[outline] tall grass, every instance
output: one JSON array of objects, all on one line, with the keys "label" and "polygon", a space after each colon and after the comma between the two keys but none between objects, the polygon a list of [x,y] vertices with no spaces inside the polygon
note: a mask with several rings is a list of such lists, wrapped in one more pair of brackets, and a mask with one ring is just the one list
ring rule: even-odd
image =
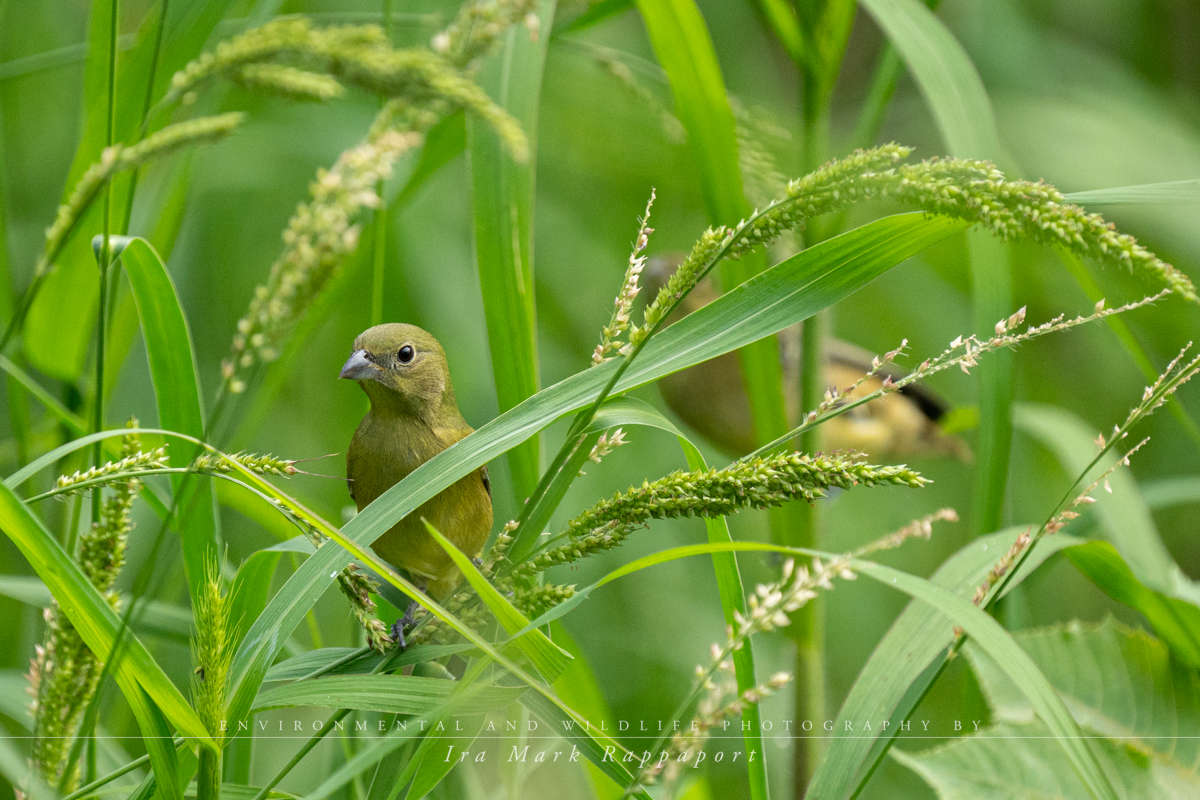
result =
[{"label": "tall grass", "polygon": [[[1083,640],[1103,654],[1095,670],[1136,681],[1168,671],[1142,698],[1193,724],[1182,688],[1196,680],[1200,593],[1163,540],[1129,465],[1172,462],[1141,437],[1169,422],[1196,434],[1184,387],[1200,368],[1188,349],[1163,360],[1158,344],[1195,320],[1190,277],[1090,209],[1114,198],[1178,203],[1177,184],[1066,196],[1047,183],[1013,179],[983,78],[947,25],[917,0],[867,0],[857,22],[851,2],[754,3],[800,90],[790,153],[756,142],[719,26],[692,0],[598,2],[578,14],[550,0],[473,0],[434,19],[383,6],[367,15],[278,16],[259,4],[249,24],[224,3],[154,3],[129,39],[129,4],[95,0],[85,59],[85,124],[58,210],[0,310],[10,402],[0,525],[15,548],[0,594],[46,610],[44,623],[22,628],[36,704],[23,716],[18,675],[0,675],[0,711],[32,736],[0,741],[0,770],[18,791],[73,800],[102,795],[264,799],[284,789],[307,798],[506,797],[896,797],[899,763],[941,790],[956,780],[976,792],[994,758],[1027,759],[1029,791],[1069,785],[1079,797],[1139,797],[1163,767],[1191,782],[1196,770],[1162,747],[1129,760],[1122,735],[1095,722],[1112,691],[1084,679]],[[347,437],[361,407],[331,401],[345,330],[380,323],[401,305],[387,294],[402,270],[412,317],[444,340],[469,418],[494,401],[498,414],[352,515],[336,468],[316,458]],[[642,87],[635,72],[611,68],[656,130],[677,118],[689,183],[630,167],[645,215],[604,210],[560,236],[567,215],[552,200],[566,138],[556,74],[564,37],[590,37],[601,23],[642,28],[665,83]],[[325,124],[339,118],[307,191],[295,184],[278,221],[249,220],[264,246],[234,248],[235,268],[184,269],[190,254],[216,245],[223,227],[183,214],[184,198],[262,175],[211,169],[240,147],[261,161],[276,158],[275,128]],[[509,513],[481,552],[465,552],[425,522],[463,578],[447,597],[431,597],[370,549],[376,539],[454,482],[503,456],[494,502]],[[823,425],[860,419],[883,400],[910,397],[919,382],[975,398],[974,464],[884,464],[857,452],[823,452]],[[885,284],[899,297],[917,258],[968,288],[963,313],[884,346],[853,386],[828,386],[826,341],[862,323],[831,315]],[[1064,410],[1015,402],[1024,355],[1094,340],[1136,364],[1144,391],[1105,375],[1115,403],[1133,409],[1102,434]],[[732,461],[675,420],[643,387],[723,355],[739,365],[757,449]],[[995,608],[1037,591],[1078,618],[1092,612],[1062,584],[1060,552],[1147,633],[1072,624],[1060,657],[1047,656],[1045,633],[1007,630]],[[904,67],[948,156],[911,161],[912,148],[875,143]],[[837,83],[868,14],[888,40],[850,132]],[[944,749],[894,748],[925,708],[964,712],[986,699],[995,727],[947,734]],[[1061,462],[1067,488],[1032,493],[1014,464],[1034,464],[1013,426]],[[612,214],[633,246],[595,262],[559,259]],[[647,258],[685,241],[692,247],[656,297],[642,294]],[[800,325],[804,348],[799,387],[785,386],[779,334]],[[864,616],[890,586],[906,608],[845,631],[846,608]],[[591,203],[626,166],[600,162],[575,200]],[[387,629],[411,599],[419,608],[408,648],[395,648]],[[132,404],[156,415],[156,426],[108,429],[105,421]],[[1045,738],[1036,754],[1004,741],[1013,724]],[[1083,299],[1054,291],[1024,304],[1031,282],[1084,287]],[[283,710],[300,721],[291,742],[265,732]],[[561,762],[503,756],[542,745],[570,754]],[[469,295],[468,313],[443,319],[439,297]],[[899,319],[898,328],[944,313],[931,299]],[[714,278],[723,290],[711,303],[682,314]],[[0,215],[0,273],[7,281],[8,216]],[[626,725],[635,712],[661,723],[641,737]],[[1163,506],[1195,497],[1175,484],[1156,495]],[[1056,250],[1032,276],[1017,256]],[[847,638],[859,643],[866,661],[842,668]],[[704,538],[672,533],[694,516],[704,519]],[[766,198],[751,197],[788,170],[798,175]],[[971,521],[969,537],[957,535],[951,500]],[[578,306],[551,292],[556,280],[572,286]],[[1106,304],[1102,281],[1134,300]],[[635,671],[657,657],[667,678]],[[647,629],[656,616],[690,623]],[[988,694],[963,679],[966,661]],[[428,245],[438,269],[418,269]],[[137,336],[146,356],[125,360]]]}]

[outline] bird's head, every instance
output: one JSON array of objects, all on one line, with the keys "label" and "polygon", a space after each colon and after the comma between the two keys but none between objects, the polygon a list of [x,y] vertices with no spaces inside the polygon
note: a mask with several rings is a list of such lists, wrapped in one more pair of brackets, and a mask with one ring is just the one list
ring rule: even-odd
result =
[{"label": "bird's head", "polygon": [[369,328],[355,339],[352,354],[341,370],[339,378],[358,381],[371,400],[372,407],[427,416],[437,413],[448,400],[453,405],[454,399],[446,357],[440,343],[428,332],[410,324],[390,323]]}]

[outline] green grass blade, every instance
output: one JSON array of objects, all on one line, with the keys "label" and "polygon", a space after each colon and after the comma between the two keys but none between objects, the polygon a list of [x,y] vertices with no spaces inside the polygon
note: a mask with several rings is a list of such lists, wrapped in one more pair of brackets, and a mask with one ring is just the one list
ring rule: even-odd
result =
[{"label": "green grass blade", "polygon": [[[950,152],[955,156],[1004,160],[991,103],[978,73],[965,51],[929,8],[917,0],[861,0],[863,4],[904,59],[920,89]],[[980,366],[977,371],[981,412],[974,491],[974,529],[977,534],[1001,528],[1012,434],[1011,416],[1014,357],[1005,351]],[[978,333],[990,333],[996,322],[1012,313],[1012,271],[1006,247],[980,230],[968,234],[972,286],[974,328]]]},{"label": "green grass blade", "polygon": [[[498,649],[373,555],[297,502],[236,462],[228,462],[244,481],[283,505],[322,534],[334,540],[342,549],[327,546],[318,549],[289,580],[250,630],[234,657],[231,672],[228,709],[228,719],[241,720],[249,713],[253,698],[263,680],[265,669],[258,660],[264,652],[272,657],[278,648],[273,641],[263,641],[263,637],[277,636],[284,628],[278,620],[283,614],[291,631],[311,606],[300,606],[306,595],[300,591],[288,591],[296,576],[315,566],[325,572],[323,553],[334,553],[334,561],[340,560],[343,554],[356,557],[381,578],[405,594],[482,651],[483,656],[489,657],[553,706],[562,717],[580,728],[580,736],[591,743],[592,749],[604,749],[594,738],[590,724],[562,702],[543,684],[509,659]],[[310,577],[307,581],[298,582],[302,591],[319,582]],[[628,753],[622,746],[615,745],[620,759]],[[336,578],[338,567],[330,576]],[[649,798],[643,792],[638,797]]]},{"label": "green grass blade", "polygon": [[860,0],[862,4],[875,20],[904,59],[920,89],[948,148],[955,156],[999,159],[1003,151],[997,131],[994,112],[978,72],[962,47],[931,10],[918,0]]},{"label": "green grass blade", "polygon": [[[262,692],[254,702],[253,713],[276,708],[296,707],[347,708],[406,715],[420,715],[438,711],[451,696],[458,685],[455,681],[408,675],[375,674],[324,677],[291,683]],[[480,713],[503,708],[518,700],[527,689],[523,686],[515,687],[477,685],[477,689],[461,706],[462,713]]]},{"label": "green grass blade", "polygon": [[1069,202],[1088,207],[1116,205],[1129,205],[1162,204],[1167,205],[1192,204],[1200,202],[1200,178],[1180,181],[1134,185],[1070,193],[1064,196]]},{"label": "green grass blade", "polygon": [[[550,623],[551,637],[556,643],[572,655],[573,659],[553,686],[558,694],[571,708],[576,709],[587,719],[609,726],[615,726],[615,718],[604,696],[591,664],[568,631],[558,622]],[[586,765],[587,773],[597,800],[621,800],[622,788],[609,779],[598,767],[589,760]]]},{"label": "green grass blade", "polygon": [[[422,743],[420,763],[416,768],[412,781],[405,795],[406,800],[420,800],[428,796],[431,791],[441,783],[457,763],[455,759],[451,758],[452,753],[460,754],[467,750],[482,730],[485,718],[478,716],[462,720],[455,718],[453,727],[442,730],[435,729],[428,733]],[[454,733],[460,728],[465,729],[466,733]]]},{"label": "green grass blade", "polygon": [[[647,403],[631,398],[620,398],[606,404],[596,416],[592,425],[609,428],[621,425],[638,425],[657,428],[677,436],[690,470],[707,470],[708,466],[703,456],[691,441],[669,420]],[[727,625],[735,626],[735,612],[746,616],[746,593],[735,556],[732,552],[719,552],[712,555],[722,609]],[[755,667],[752,641],[732,653],[739,695],[758,686]],[[750,703],[742,713],[742,721],[750,725],[743,729],[746,751],[764,753],[759,705]],[[753,796],[769,797],[765,758],[746,763]],[[704,518],[709,543],[732,543],[732,539],[726,517]]]},{"label": "green grass blade", "polygon": [[795,7],[787,0],[758,0],[758,6],[790,58],[797,65],[803,65],[809,57],[804,35]]},{"label": "green grass blade", "polygon": [[[121,622],[110,605],[104,600],[54,538],[6,485],[0,492],[0,525],[21,551],[50,590],[82,638],[102,662],[111,657]],[[140,693],[143,688],[148,696],[186,738],[211,748],[215,746],[201,722],[183,697],[136,637],[128,635],[123,638],[119,662],[114,673],[118,683],[136,713],[147,708]]]},{"label": "green grass blade", "polygon": [[[1181,596],[1180,591],[1194,585],[1181,572],[1162,541],[1150,511],[1141,497],[1136,482],[1128,468],[1120,467],[1107,478],[1113,493],[1097,492],[1097,502],[1087,507],[1096,516],[1105,537],[1118,549],[1140,581],[1153,590],[1172,596]],[[1019,404],[1015,417],[1019,429],[1049,449],[1069,476],[1080,476],[1096,456],[1096,431],[1073,414],[1061,408],[1031,404]],[[1114,454],[1102,461],[1092,476],[1083,476],[1082,480],[1087,481],[1115,463],[1121,455]],[[1200,595],[1194,590],[1189,593],[1193,598]]]},{"label": "green grass blade", "polygon": [[[739,162],[735,123],[714,46],[705,21],[694,0],[639,0],[638,5],[658,61],[667,75],[675,100],[676,112],[688,135],[688,140],[698,171],[710,221],[731,226],[752,212],[745,196]],[[778,342],[772,337],[750,343],[739,352],[757,443],[764,444],[785,435],[789,429]],[[727,290],[739,285],[763,271],[766,261],[759,251],[738,260],[721,262],[721,281]],[[770,511],[772,539],[781,544],[800,544],[795,535],[803,530],[796,505]],[[759,786],[754,797],[764,797]]]},{"label": "green grass blade", "polygon": [[[167,268],[147,241],[136,238],[130,241],[121,256],[140,318],[158,410],[160,427],[204,439],[204,415],[189,328]],[[194,596],[203,582],[205,559],[216,554],[218,549],[218,534],[210,479],[175,475],[172,482],[182,514],[183,546],[185,571]],[[195,448],[176,446],[170,451],[170,464],[175,467],[186,467],[196,455]]]},{"label": "green grass blade", "polygon": [[931,582],[885,566],[855,559],[852,564],[857,571],[933,606],[959,626],[999,665],[1028,698],[1038,716],[1053,733],[1092,796],[1100,800],[1117,800],[1117,795],[1083,732],[1052,686],[1030,657],[997,621],[965,598]]},{"label": "green grass blade", "polygon": [[257,619],[264,609],[270,592],[272,578],[281,553],[261,550],[254,553],[242,563],[237,572],[230,593],[232,600],[230,619],[235,631],[231,646],[236,648],[253,620]]},{"label": "green grass blade", "polygon": [[[507,632],[511,634],[524,630],[529,624],[529,620],[483,576],[473,562],[431,525],[426,521],[426,527],[431,536],[442,546],[471,586]],[[553,682],[562,672],[570,660],[570,655],[552,643],[542,631],[536,629],[517,638],[516,642],[547,682]]]},{"label": "green grass blade", "polygon": [[[28,312],[22,343],[31,362],[48,375],[69,381],[80,377],[92,334],[98,290],[90,244],[91,236],[101,228],[98,204],[84,218],[58,260],[58,269],[48,276]],[[64,202],[86,169],[98,160],[107,138],[107,40],[112,0],[93,0],[84,79],[84,129],[63,190]],[[141,123],[151,64],[154,58],[159,9],[151,6],[140,25],[132,47],[119,54],[117,67],[116,138],[120,142],[132,139]],[[172,3],[155,82],[162,88],[177,69],[197,55],[234,0],[211,0],[201,3]],[[113,209],[125,209],[132,183],[132,172],[115,178],[112,197]],[[59,313],[64,306],[78,310],[68,316]]]},{"label": "green grass blade", "polygon": [[1162,639],[1185,661],[1194,667],[1200,667],[1200,609],[1194,604],[1152,590],[1139,581],[1116,549],[1107,542],[1094,541],[1067,550],[1067,555],[1075,566],[1099,588],[1115,600],[1140,612],[1151,624]]},{"label": "green grass blade", "polygon": [[[837,714],[838,719],[890,720],[890,725],[871,736],[861,731],[831,739],[826,755],[813,776],[805,798],[843,798],[856,797],[897,735],[900,723],[913,711],[945,663],[946,650],[955,638],[949,621],[932,606],[914,601],[905,608],[872,652]],[[941,565],[930,580],[963,597],[971,597],[998,559],[1025,529],[1021,527],[983,537],[963,547]],[[1079,541],[1065,535],[1044,540],[1022,566],[1011,585],[1017,585],[1054,553]]]},{"label": "green grass blade", "polygon": [[[187,644],[190,640],[193,631],[191,610],[162,601],[143,600],[142,608],[132,621],[133,628],[139,632],[170,639],[178,643]],[[53,600],[50,591],[40,579],[32,576],[4,575],[0,577],[0,596],[8,597],[37,608],[48,608]],[[133,602],[133,598],[128,595],[122,595],[122,605]]]},{"label": "green grass blade", "polygon": [[[584,728],[577,719],[566,713],[562,704],[555,704],[548,696],[528,691],[521,699],[521,703],[542,723],[551,728],[568,743],[578,748],[585,758],[620,786],[628,786],[635,777],[622,762],[624,747],[596,727]],[[650,795],[644,791],[631,792],[629,796],[650,800]],[[635,756],[630,763],[636,762],[640,758]]]},{"label": "green grass blade", "polygon": [[[656,335],[640,358],[624,375],[616,390],[624,391],[773,334],[839,300],[902,261],[965,227],[962,222],[916,214],[888,217],[803,251]],[[617,363],[609,362],[557,383],[491,422],[421,466],[352,519],[341,531],[342,538],[359,545],[368,545],[400,519],[455,480],[488,462],[562,416],[591,402],[603,388]],[[232,693],[254,693],[275,653],[331,583],[330,575],[345,567],[353,556],[336,548],[320,548],[288,580],[250,630],[234,658],[231,674]]]},{"label": "green grass blade", "polygon": [[[533,268],[533,222],[538,112],[544,64],[556,0],[541,0],[538,5],[539,35],[534,42],[527,31],[517,25],[510,29],[499,54],[487,62],[478,80],[485,90],[520,122],[531,144],[527,164],[515,163],[490,125],[473,117],[467,120],[467,145],[470,156],[474,241],[499,410],[504,413],[536,393],[540,384],[538,361]],[[532,437],[508,453],[516,506],[532,493],[538,483],[540,455],[538,437]]]}]

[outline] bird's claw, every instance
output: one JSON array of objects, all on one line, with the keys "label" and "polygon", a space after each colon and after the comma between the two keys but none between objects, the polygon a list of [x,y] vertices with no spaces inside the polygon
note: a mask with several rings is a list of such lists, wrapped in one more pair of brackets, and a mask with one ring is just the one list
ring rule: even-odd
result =
[{"label": "bird's claw", "polygon": [[415,614],[419,604],[415,601],[411,601],[404,615],[393,623],[390,631],[393,639],[401,650],[407,649],[406,638],[404,634],[406,629],[412,625],[415,621]]}]

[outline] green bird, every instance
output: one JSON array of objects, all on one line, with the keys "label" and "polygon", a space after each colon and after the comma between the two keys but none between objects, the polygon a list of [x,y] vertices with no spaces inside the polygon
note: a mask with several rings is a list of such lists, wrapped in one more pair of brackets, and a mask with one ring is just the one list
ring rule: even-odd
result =
[{"label": "green bird", "polygon": [[[355,338],[352,354],[340,371],[340,378],[357,381],[370,400],[370,410],[356,429],[347,453],[347,484],[359,512],[418,467],[473,431],[458,410],[444,349],[431,334],[413,325],[392,323],[372,327]],[[425,528],[426,520],[470,558],[479,555],[492,527],[493,517],[489,475],[485,465],[443,490],[374,541],[373,548],[382,559],[407,571],[421,589],[434,598],[441,598],[455,586],[460,576],[452,560]],[[402,619],[393,624],[392,635],[404,647],[404,629],[412,623],[417,604],[413,600]]]}]

